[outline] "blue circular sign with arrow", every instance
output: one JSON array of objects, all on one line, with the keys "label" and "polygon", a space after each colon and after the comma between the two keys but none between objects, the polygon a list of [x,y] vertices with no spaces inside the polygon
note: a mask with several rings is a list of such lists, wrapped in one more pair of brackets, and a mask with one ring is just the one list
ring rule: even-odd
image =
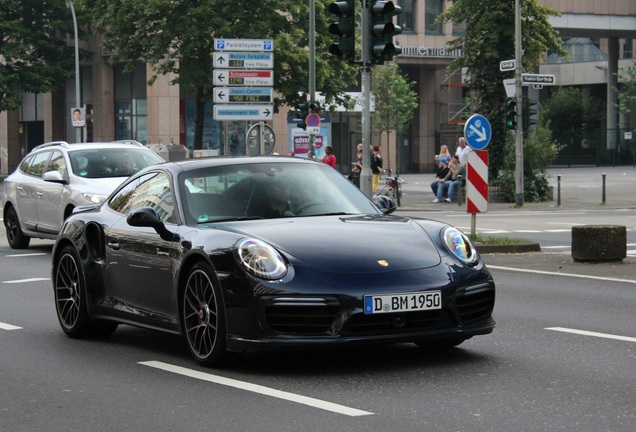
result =
[{"label": "blue circular sign with arrow", "polygon": [[491,126],[488,120],[483,116],[479,114],[473,114],[467,121],[464,127],[464,135],[467,143],[473,150],[482,150],[489,144],[492,134]]}]

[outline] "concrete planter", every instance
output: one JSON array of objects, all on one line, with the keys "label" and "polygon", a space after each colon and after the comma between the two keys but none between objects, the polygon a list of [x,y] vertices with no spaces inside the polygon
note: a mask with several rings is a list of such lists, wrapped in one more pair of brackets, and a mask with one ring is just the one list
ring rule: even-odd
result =
[{"label": "concrete planter", "polygon": [[576,261],[616,261],[626,259],[627,246],[626,226],[610,225],[584,225],[572,227],[572,258]]}]

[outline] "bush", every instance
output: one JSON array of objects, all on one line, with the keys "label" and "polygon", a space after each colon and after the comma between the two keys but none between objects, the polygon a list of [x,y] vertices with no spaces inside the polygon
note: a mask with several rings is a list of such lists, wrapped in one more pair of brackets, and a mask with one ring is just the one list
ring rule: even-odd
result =
[{"label": "bush", "polygon": [[[524,139],[523,153],[524,171],[524,202],[538,202],[551,200],[552,196],[549,192],[549,181],[547,169],[555,159],[560,149],[559,145],[552,139],[550,129],[540,124],[536,128],[536,133],[532,136]],[[510,202],[516,202],[516,187],[515,164],[516,160],[515,141],[515,133],[509,133],[506,138],[506,142],[504,146],[504,167],[499,171],[499,175],[492,185],[500,187],[506,200]]]}]

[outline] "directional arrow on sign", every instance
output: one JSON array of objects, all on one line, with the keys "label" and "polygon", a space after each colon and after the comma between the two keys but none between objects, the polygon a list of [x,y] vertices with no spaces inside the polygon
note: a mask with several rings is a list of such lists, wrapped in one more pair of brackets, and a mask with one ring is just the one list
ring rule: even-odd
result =
[{"label": "directional arrow on sign", "polygon": [[480,131],[477,127],[473,126],[475,125],[470,125],[469,129],[475,133],[476,134],[478,138],[475,139],[476,142],[481,142],[487,139],[488,138],[485,127],[482,126]]}]

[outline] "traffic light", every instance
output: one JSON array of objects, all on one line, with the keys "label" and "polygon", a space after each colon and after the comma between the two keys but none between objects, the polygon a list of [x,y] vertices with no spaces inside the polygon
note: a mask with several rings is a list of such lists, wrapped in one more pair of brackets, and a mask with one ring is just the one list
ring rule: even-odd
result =
[{"label": "traffic light", "polygon": [[515,130],[517,125],[517,117],[516,102],[516,98],[512,97],[507,97],[505,105],[505,120],[507,129],[511,130]]},{"label": "traffic light", "polygon": [[401,27],[393,24],[392,19],[395,16],[401,14],[401,7],[394,4],[393,1],[377,0],[371,0],[371,6],[369,7],[370,23],[369,30],[370,28],[370,58],[372,63],[381,65],[386,61],[390,61],[393,56],[401,54],[402,50],[400,46],[395,46],[392,41],[392,37],[402,33]]},{"label": "traffic light", "polygon": [[308,102],[304,102],[298,104],[294,106],[294,110],[295,114],[300,120],[296,125],[300,129],[306,130],[307,125],[306,123],[306,119],[309,113],[310,106]]},{"label": "traffic light", "polygon": [[523,125],[523,129],[526,130],[530,127],[537,124],[538,118],[534,116],[538,114],[538,111],[539,110],[532,108],[538,104],[538,100],[529,98],[525,96],[523,98],[523,108],[522,113]]},{"label": "traffic light", "polygon": [[329,27],[329,32],[339,37],[339,42],[330,45],[329,49],[329,53],[335,55],[344,60],[353,62],[355,59],[355,0],[348,0],[344,1],[338,1],[330,4],[328,8],[329,12],[338,16],[339,21],[331,24]]}]

